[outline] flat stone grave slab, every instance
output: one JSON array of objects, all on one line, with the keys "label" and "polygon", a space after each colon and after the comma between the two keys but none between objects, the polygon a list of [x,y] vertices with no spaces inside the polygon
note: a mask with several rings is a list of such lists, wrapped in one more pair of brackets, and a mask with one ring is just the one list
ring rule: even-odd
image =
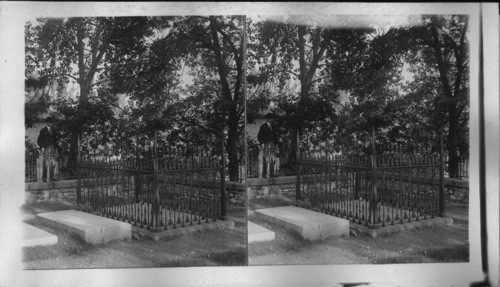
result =
[{"label": "flat stone grave slab", "polygon": [[131,238],[132,232],[132,228],[131,224],[75,210],[67,210],[63,211],[43,213],[37,215],[42,221],[54,227],[63,229],[71,233],[76,234],[89,244],[95,244],[106,243],[113,240],[126,239]]},{"label": "flat stone grave slab", "polygon": [[266,228],[252,222],[248,221],[247,220],[248,226],[248,243],[259,242],[263,242],[270,241],[274,240],[275,236],[275,232],[272,231]]},{"label": "flat stone grave slab", "polygon": [[350,229],[349,222],[347,219],[339,218],[329,215],[294,206],[285,206],[281,207],[269,208],[256,210],[255,214],[260,217],[271,222],[282,225],[297,232],[302,238],[309,240],[315,240],[327,238],[333,236],[349,235]]},{"label": "flat stone grave slab", "polygon": [[40,246],[53,245],[58,243],[58,237],[45,231],[24,222],[21,223],[23,234],[23,247],[31,247]]}]

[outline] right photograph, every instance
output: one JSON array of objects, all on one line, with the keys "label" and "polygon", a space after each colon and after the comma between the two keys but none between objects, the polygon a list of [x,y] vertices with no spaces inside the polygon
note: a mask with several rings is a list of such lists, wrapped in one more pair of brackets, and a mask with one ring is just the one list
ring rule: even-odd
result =
[{"label": "right photograph", "polygon": [[248,265],[305,265],[469,262],[469,109],[470,105],[469,34],[469,15],[301,15],[247,16],[246,135],[247,141]]}]

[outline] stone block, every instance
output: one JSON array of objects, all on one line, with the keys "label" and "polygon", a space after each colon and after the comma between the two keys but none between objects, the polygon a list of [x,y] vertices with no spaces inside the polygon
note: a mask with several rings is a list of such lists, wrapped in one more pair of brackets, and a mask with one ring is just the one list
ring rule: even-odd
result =
[{"label": "stone block", "polygon": [[275,236],[274,232],[268,229],[249,221],[247,221],[248,227],[248,243],[259,242],[263,242],[270,241],[274,240]]},{"label": "stone block", "polygon": [[349,229],[350,228],[348,220],[298,207],[292,206],[286,206],[282,207],[279,207],[256,210],[255,214],[260,217],[271,222],[278,224],[295,231],[303,238],[309,240],[315,240],[322,239],[334,236],[348,236],[350,232]]},{"label": "stone block", "polygon": [[58,242],[58,238],[54,235],[33,226],[24,222],[21,223],[23,234],[23,247],[29,247],[40,246],[53,245]]},{"label": "stone block", "polygon": [[26,192],[25,193],[25,203],[35,203],[37,199],[36,195],[28,191]]},{"label": "stone block", "polygon": [[261,195],[264,196],[268,196],[269,194],[269,188],[268,186],[264,186],[263,188],[262,186]]},{"label": "stone block", "polygon": [[113,240],[130,239],[132,234],[132,228],[131,224],[79,211],[73,210],[65,210],[63,211],[51,212],[38,214],[37,217],[46,223],[54,227],[62,229],[70,233],[76,234],[89,244],[97,244],[106,243]]}]

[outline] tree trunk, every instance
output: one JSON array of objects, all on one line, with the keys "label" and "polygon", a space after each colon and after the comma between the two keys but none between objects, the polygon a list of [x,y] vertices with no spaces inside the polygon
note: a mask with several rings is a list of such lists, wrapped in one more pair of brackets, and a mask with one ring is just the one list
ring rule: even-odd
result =
[{"label": "tree trunk", "polygon": [[227,121],[228,130],[227,149],[229,161],[229,177],[231,181],[238,180],[238,144],[239,140],[238,133],[238,127],[239,119],[237,109],[240,93],[239,88],[242,70],[241,67],[241,63],[239,63],[237,82],[233,98],[230,86],[227,79],[228,73],[228,69],[222,55],[222,49],[219,40],[217,29],[217,22],[215,16],[210,16],[210,28],[212,39],[214,56],[217,66],[224,100],[227,104],[228,110],[228,123]]},{"label": "tree trunk", "polygon": [[[86,85],[85,74],[84,45],[83,41],[85,36],[83,26],[83,19],[80,19],[77,23],[77,45],[79,78],[78,81],[80,89],[80,96],[78,108],[80,111],[84,105],[88,102],[88,95]],[[74,122],[70,140],[70,162],[76,165],[78,156],[78,138],[81,132],[81,122]],[[79,110],[78,114],[82,114]],[[77,118],[81,118],[78,115]]]},{"label": "tree trunk", "polygon": [[[444,61],[441,49],[441,45],[437,28],[437,16],[433,15],[431,18],[432,23],[431,30],[433,41],[433,48],[437,63],[444,94],[444,97],[450,101],[448,105],[448,119],[449,129],[447,137],[448,141],[447,145],[449,158],[448,166],[449,172],[449,177],[454,178],[458,177],[458,137],[459,127],[458,123],[459,117],[457,113],[457,105],[456,101],[458,90],[455,90],[455,95],[453,92],[447,75],[449,71]],[[460,75],[462,68],[459,62],[458,73],[456,82],[457,89],[460,88]]]},{"label": "tree trunk", "polygon": [[449,171],[449,178],[458,178],[459,161],[458,150],[458,122],[456,114],[456,106],[449,106],[449,129],[447,139],[447,146],[449,157],[448,167]]},{"label": "tree trunk", "polygon": [[238,122],[237,108],[235,103],[232,103],[229,109],[228,125],[228,129],[227,150],[229,161],[228,168],[229,174],[229,178],[231,181],[235,181],[239,180],[238,152],[238,144],[239,140],[238,131]]}]

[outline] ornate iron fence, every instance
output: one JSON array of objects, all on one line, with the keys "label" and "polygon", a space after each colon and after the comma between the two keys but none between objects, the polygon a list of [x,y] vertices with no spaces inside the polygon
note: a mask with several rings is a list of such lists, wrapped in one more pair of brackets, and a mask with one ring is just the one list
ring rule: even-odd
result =
[{"label": "ornate iron fence", "polygon": [[420,220],[444,215],[443,164],[442,153],[431,153],[431,149],[421,146],[417,147],[389,146],[376,150],[374,144],[370,155],[330,156],[314,156],[307,154],[301,155],[298,162],[296,194],[300,206],[347,219],[359,224],[363,224],[372,228],[382,227],[388,224],[394,224]]},{"label": "ornate iron fence", "polygon": [[53,179],[57,180],[76,179],[76,163],[71,161],[69,155],[57,153],[52,154],[25,154],[25,182],[34,182]]},{"label": "ornate iron fence", "polygon": [[[296,160],[294,160],[292,156],[294,152],[284,149],[261,151],[258,146],[250,146],[248,152],[248,177],[251,178],[259,177],[260,175],[266,177],[275,176],[279,176],[296,175]],[[272,171],[268,171],[267,165],[268,165],[267,161],[271,158],[270,154],[274,154],[274,159],[271,159],[269,163],[270,166],[276,166],[276,170],[270,169]]]},{"label": "ornate iron fence", "polygon": [[[458,173],[457,175],[459,179],[463,179],[464,178],[468,179],[469,177],[469,159],[467,158],[462,158],[464,159],[460,159],[458,165]],[[445,154],[445,160],[444,158],[445,164],[445,176],[448,177],[449,177],[449,170],[448,165],[449,160],[447,156]]]},{"label": "ornate iron fence", "polygon": [[104,158],[84,157],[79,160],[78,171],[77,201],[84,206],[86,211],[99,212],[104,216],[128,222],[137,226],[146,228],[153,231],[158,231],[222,219],[226,220],[225,160],[221,160],[225,155],[215,155],[200,151],[184,151],[162,150],[162,157],[158,157],[158,150],[155,139],[155,145],[149,157],[142,152],[132,156],[112,160]]},{"label": "ornate iron fence", "polygon": [[464,159],[459,162],[459,167],[458,172],[459,178],[469,178],[469,161],[468,159]]},{"label": "ornate iron fence", "polygon": [[38,176],[36,175],[38,174],[37,167],[37,161],[39,156],[36,154],[26,154],[25,157],[25,182],[33,182],[37,181]]}]

